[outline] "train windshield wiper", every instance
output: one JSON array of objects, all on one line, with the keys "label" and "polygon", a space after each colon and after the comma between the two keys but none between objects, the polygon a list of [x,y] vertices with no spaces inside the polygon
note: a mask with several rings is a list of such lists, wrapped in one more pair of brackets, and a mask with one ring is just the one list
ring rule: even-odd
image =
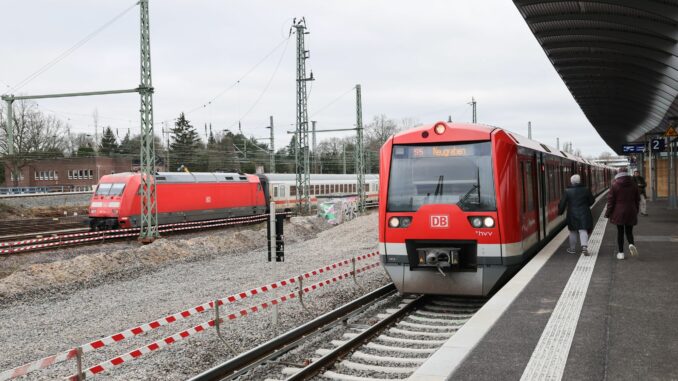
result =
[{"label": "train windshield wiper", "polygon": [[[462,207],[470,204],[481,205],[480,198],[480,190],[479,173],[479,169],[477,172],[476,184],[473,184],[471,188],[461,197],[458,203]],[[474,195],[473,191],[477,191],[476,195],[476,200],[467,202],[471,196]]]},{"label": "train windshield wiper", "polygon": [[434,192],[434,197],[437,196],[442,196],[443,194],[443,190],[444,176],[440,175]]}]

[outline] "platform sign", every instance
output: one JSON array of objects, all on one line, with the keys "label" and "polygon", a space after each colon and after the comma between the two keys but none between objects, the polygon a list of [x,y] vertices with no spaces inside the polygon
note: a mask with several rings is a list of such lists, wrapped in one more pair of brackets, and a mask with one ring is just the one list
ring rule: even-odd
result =
[{"label": "platform sign", "polygon": [[645,144],[641,143],[631,143],[629,144],[623,144],[622,147],[622,153],[624,154],[643,153],[645,150]]},{"label": "platform sign", "polygon": [[622,153],[625,154],[641,153],[645,152],[645,144],[641,143],[632,143],[630,144],[623,144],[622,147]]},{"label": "platform sign", "polygon": [[665,150],[665,142],[664,138],[653,138],[650,142],[651,151],[654,152],[661,152]]}]

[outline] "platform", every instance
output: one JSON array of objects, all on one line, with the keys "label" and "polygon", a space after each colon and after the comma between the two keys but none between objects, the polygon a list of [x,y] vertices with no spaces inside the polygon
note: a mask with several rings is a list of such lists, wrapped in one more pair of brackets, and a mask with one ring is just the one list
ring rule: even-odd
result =
[{"label": "platform", "polygon": [[567,243],[565,230],[511,281],[482,311],[426,362],[410,379],[415,380],[622,380],[678,380],[678,235],[678,211],[669,211],[665,201],[648,202],[648,216],[639,216],[639,224],[633,229],[639,256],[625,259],[616,259],[616,227],[600,217],[607,197],[603,197],[594,207],[594,221],[598,221],[589,246],[597,249],[590,258],[566,253]]}]

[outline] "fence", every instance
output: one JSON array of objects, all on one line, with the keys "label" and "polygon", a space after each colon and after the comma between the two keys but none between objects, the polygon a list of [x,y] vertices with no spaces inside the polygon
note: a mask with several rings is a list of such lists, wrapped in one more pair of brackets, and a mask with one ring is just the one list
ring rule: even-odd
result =
[{"label": "fence", "polygon": [[[80,380],[99,374],[144,355],[158,350],[212,328],[216,328],[219,335],[219,326],[225,322],[248,316],[297,298],[303,304],[304,295],[346,279],[354,279],[357,274],[379,267],[378,261],[357,268],[358,263],[377,256],[379,252],[373,252],[327,265],[303,274],[204,303],[177,313],[134,327],[51,356],[46,357],[0,373],[0,381],[10,380],[64,361],[76,359],[77,373],[69,376],[67,380]],[[209,311],[215,310],[214,318],[187,329],[87,368],[83,368],[84,355],[102,348],[196,315]],[[220,306],[235,303],[254,296],[263,294],[292,285],[297,285],[297,289],[265,302],[257,304],[220,316],[219,310]],[[322,274],[350,266],[350,270],[305,286],[304,281]]]}]

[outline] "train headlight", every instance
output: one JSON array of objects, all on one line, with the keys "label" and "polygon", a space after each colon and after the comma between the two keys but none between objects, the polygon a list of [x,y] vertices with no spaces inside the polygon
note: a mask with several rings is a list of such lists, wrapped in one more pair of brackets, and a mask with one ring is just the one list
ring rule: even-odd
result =
[{"label": "train headlight", "polygon": [[472,226],[476,228],[478,228],[482,227],[483,223],[483,221],[481,217],[471,217],[470,220]]},{"label": "train headlight", "polygon": [[494,219],[491,217],[485,217],[483,221],[484,226],[488,228],[490,228],[494,227],[495,223]]},{"label": "train headlight", "polygon": [[436,134],[440,135],[444,133],[446,128],[446,127],[444,123],[439,123],[434,126],[434,130]]},{"label": "train headlight", "polygon": [[400,226],[400,219],[397,217],[391,217],[389,221],[389,226],[392,228],[396,228]]},{"label": "train headlight", "polygon": [[412,221],[412,217],[391,217],[389,220],[389,226],[392,228],[406,228],[410,226]]}]

